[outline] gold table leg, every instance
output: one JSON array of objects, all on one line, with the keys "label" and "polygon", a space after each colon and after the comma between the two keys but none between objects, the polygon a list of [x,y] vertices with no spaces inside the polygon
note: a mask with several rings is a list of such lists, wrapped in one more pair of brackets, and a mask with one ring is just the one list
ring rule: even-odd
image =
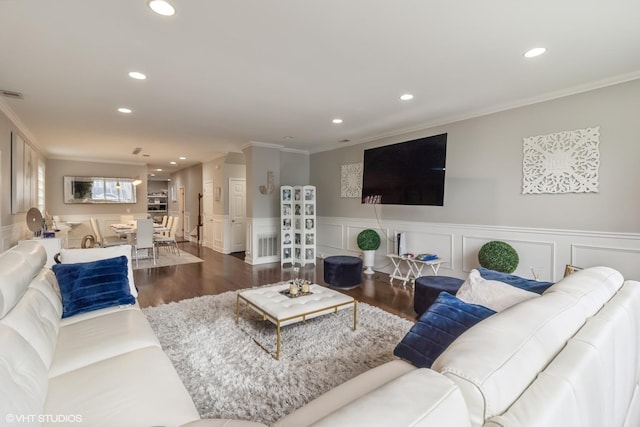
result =
[{"label": "gold table leg", "polygon": [[237,295],[236,306],[236,310],[235,323],[238,324],[239,320],[239,309],[240,295]]},{"label": "gold table leg", "polygon": [[275,359],[278,360],[279,360],[280,351],[281,341],[281,328],[280,321],[278,321],[277,324],[277,340],[276,355]]},{"label": "gold table leg", "polygon": [[[236,324],[239,324],[239,314],[240,300],[242,299],[248,307],[249,306],[254,307],[261,312],[264,322],[267,318],[275,320],[275,324],[277,329],[276,344],[276,352],[275,356],[271,353],[254,338],[252,338],[256,344],[277,360],[279,360],[281,349],[281,333],[282,321],[287,321],[298,318],[301,318],[302,322],[306,324],[306,317],[312,314],[330,309],[333,309],[333,313],[337,313],[338,307],[347,305],[351,302],[342,303],[331,307],[324,308],[283,319],[276,319],[269,315],[262,309],[255,306],[255,305],[238,294],[236,301]],[[352,303],[354,308],[353,321],[353,329],[355,332],[357,325],[357,300],[354,299]]]},{"label": "gold table leg", "polygon": [[354,299],[354,314],[353,318],[354,322],[353,324],[353,328],[354,332],[356,330],[357,322],[357,300]]}]

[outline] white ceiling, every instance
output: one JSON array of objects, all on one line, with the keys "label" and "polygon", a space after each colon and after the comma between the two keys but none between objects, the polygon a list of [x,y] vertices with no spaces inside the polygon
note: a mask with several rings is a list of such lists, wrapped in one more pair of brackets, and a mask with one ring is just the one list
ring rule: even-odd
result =
[{"label": "white ceiling", "polygon": [[[549,0],[527,1],[501,0],[172,0],[177,12],[172,18],[155,15],[142,0],[0,0],[0,89],[22,92],[24,100],[0,97],[0,108],[18,122],[26,136],[49,157],[145,163],[171,171],[233,151],[253,141],[313,152],[338,146],[343,139],[356,143],[640,77],[640,0]],[[537,45],[548,48],[546,55],[526,60],[522,52]],[[145,81],[132,80],[126,73],[136,70],[148,75]],[[414,93],[413,101],[399,101],[400,94]],[[126,116],[115,110],[124,105],[134,111]],[[340,126],[331,123],[337,116],[345,121]],[[131,154],[136,147],[142,147],[140,155]]]}]

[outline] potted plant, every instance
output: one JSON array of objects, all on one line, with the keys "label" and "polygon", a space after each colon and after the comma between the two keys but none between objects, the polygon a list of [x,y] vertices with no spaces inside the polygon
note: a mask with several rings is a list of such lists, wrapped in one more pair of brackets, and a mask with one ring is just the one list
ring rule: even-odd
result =
[{"label": "potted plant", "polygon": [[364,255],[364,260],[363,260],[365,267],[364,274],[374,274],[373,265],[374,267],[375,252],[379,247],[381,243],[381,239],[376,231],[372,229],[365,229],[358,234],[357,239],[357,244],[360,250],[362,250]]},{"label": "potted plant", "polygon": [[519,263],[519,257],[517,251],[512,246],[505,242],[499,241],[490,241],[483,245],[478,254],[478,261],[482,267],[493,270],[510,274],[514,272]]}]

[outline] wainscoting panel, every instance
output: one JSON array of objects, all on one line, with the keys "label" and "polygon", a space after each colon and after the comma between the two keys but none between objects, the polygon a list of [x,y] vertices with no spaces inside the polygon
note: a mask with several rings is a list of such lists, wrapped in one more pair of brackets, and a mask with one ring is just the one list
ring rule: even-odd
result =
[{"label": "wainscoting panel", "polygon": [[552,242],[500,238],[500,239],[475,236],[470,236],[462,235],[463,258],[462,269],[465,273],[479,266],[477,255],[482,246],[486,243],[492,240],[501,240],[511,245],[517,252],[520,259],[518,267],[513,274],[525,277],[531,277],[546,281],[551,281],[555,270],[555,244]]},{"label": "wainscoting panel", "polygon": [[343,227],[341,224],[316,223],[317,236],[323,235],[324,246],[332,249],[339,250],[344,246],[343,238],[344,234]]},{"label": "wainscoting panel", "polygon": [[213,237],[212,235],[213,243],[213,250],[222,253],[229,253],[229,249],[225,247],[225,232],[227,221],[227,217],[222,215],[214,215],[212,219]]},{"label": "wainscoting panel", "polygon": [[[390,236],[397,236],[398,233],[404,232],[406,241],[406,252],[416,255],[424,253],[437,254],[441,259],[448,260],[439,267],[444,270],[455,270],[454,235],[451,233],[446,233],[423,231],[415,231],[407,232],[406,229],[396,229]],[[394,253],[397,251],[394,237],[394,248],[388,253]]]},{"label": "wainscoting panel", "polygon": [[[477,254],[483,244],[492,240],[502,240],[512,245],[519,253],[520,263],[514,274],[529,278],[556,281],[563,277],[565,265],[572,264],[581,267],[608,265],[618,270],[628,279],[640,280],[640,233],[614,233],[570,230],[538,229],[519,227],[503,227],[476,225],[436,223],[423,223],[407,221],[389,221],[359,218],[317,217],[318,230],[332,230],[331,233],[318,232],[318,251],[323,257],[340,254],[360,256],[361,252],[356,245],[357,234],[363,229],[372,228],[379,232],[384,241],[376,254],[375,270],[391,274],[392,268],[385,254],[395,252],[395,235],[399,232],[406,233],[407,251],[416,254],[421,252],[434,253],[450,261],[441,267],[439,274],[465,278],[470,270],[478,266]],[[338,230],[342,230],[342,238],[336,235]]]},{"label": "wainscoting panel", "polygon": [[27,239],[34,235],[27,227],[25,222],[23,223],[18,223],[11,225],[4,226],[0,228],[0,245],[1,243],[0,251],[4,251],[9,249],[17,244],[19,240]]},{"label": "wainscoting panel", "polygon": [[245,262],[253,265],[277,262],[280,260],[279,244],[280,224],[279,218],[247,218],[247,249],[245,253]]},{"label": "wainscoting panel", "polygon": [[626,272],[625,278],[631,278],[640,279],[640,265],[638,261],[640,258],[640,248],[630,248],[582,245],[571,245],[571,264],[580,267],[584,266],[601,265],[608,266],[620,271],[625,270]]}]

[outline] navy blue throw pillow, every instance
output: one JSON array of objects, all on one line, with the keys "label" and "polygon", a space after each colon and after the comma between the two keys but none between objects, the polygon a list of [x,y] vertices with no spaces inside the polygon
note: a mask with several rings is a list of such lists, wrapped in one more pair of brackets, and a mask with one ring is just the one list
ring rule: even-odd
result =
[{"label": "navy blue throw pillow", "polygon": [[480,266],[477,270],[479,271],[481,277],[488,280],[494,280],[509,284],[516,287],[535,293],[542,294],[547,289],[554,284],[553,282],[535,281],[537,280],[528,279],[513,275],[484,268]]},{"label": "navy blue throw pillow", "polygon": [[441,292],[435,301],[419,319],[394,350],[394,355],[406,360],[418,367],[430,368],[435,360],[455,339],[472,326],[495,313],[495,311],[480,305],[466,303],[456,297],[445,292]]},{"label": "navy blue throw pillow", "polygon": [[128,265],[126,256],[119,257],[90,262],[67,264],[56,264],[52,266],[62,294],[63,311],[62,318],[68,317],[81,313],[119,305],[127,305],[135,303],[135,298],[131,295],[128,280]]}]

